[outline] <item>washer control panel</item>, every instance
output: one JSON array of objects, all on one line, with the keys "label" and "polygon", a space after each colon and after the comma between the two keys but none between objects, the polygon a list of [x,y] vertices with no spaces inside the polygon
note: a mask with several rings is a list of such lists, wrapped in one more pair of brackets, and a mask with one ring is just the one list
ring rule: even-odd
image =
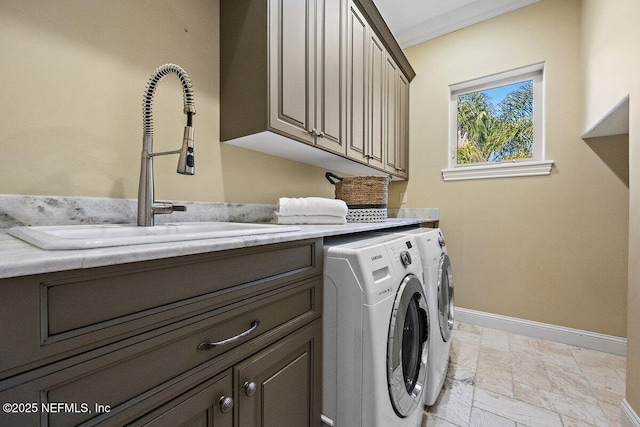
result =
[{"label": "washer control panel", "polygon": [[388,245],[389,252],[395,264],[400,264],[405,270],[416,263],[420,264],[420,257],[416,244],[410,236],[401,240],[399,240]]}]

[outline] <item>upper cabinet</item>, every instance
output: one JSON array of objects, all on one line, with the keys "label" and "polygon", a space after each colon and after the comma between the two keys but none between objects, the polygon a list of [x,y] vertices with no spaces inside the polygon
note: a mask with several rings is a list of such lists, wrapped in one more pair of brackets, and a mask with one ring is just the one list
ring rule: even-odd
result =
[{"label": "upper cabinet", "polygon": [[318,74],[316,76],[316,119],[317,145],[341,154],[345,153],[344,134],[345,103],[344,88],[345,73],[344,64],[345,45],[343,40],[344,14],[346,0],[318,0],[316,9],[319,15],[316,17],[317,25],[316,53]]},{"label": "upper cabinet", "polygon": [[402,178],[408,178],[408,132],[409,86],[409,82],[391,57],[387,55],[386,59],[385,78],[385,115],[386,125],[384,138],[386,142],[384,145],[386,149],[385,156],[385,170]]},{"label": "upper cabinet", "polygon": [[347,71],[346,85],[347,115],[346,122],[347,134],[346,138],[347,146],[347,157],[366,163],[371,153],[369,123],[371,123],[369,100],[370,92],[369,80],[370,68],[370,50],[369,27],[366,20],[353,3],[349,2],[347,17],[347,31],[346,35],[347,47],[346,67]]},{"label": "upper cabinet", "polygon": [[[221,82],[220,133],[222,141],[351,175],[384,175],[390,173],[401,178],[407,178],[406,171],[400,171],[401,147],[407,153],[407,132],[400,132],[400,94],[404,92],[408,101],[408,83],[414,74],[400,49],[389,49],[389,45],[397,47],[395,40],[382,38],[372,25],[371,14],[378,11],[364,6],[371,0],[361,0],[358,5],[351,0],[221,0],[220,58]],[[404,70],[396,65],[399,54],[406,64]],[[393,77],[389,77],[388,62],[394,63]],[[406,91],[401,92],[398,81],[406,81]],[[389,90],[389,78],[394,81],[394,90]]]},{"label": "upper cabinet", "polygon": [[386,51],[382,43],[373,31],[370,30],[368,34],[368,49],[369,53],[368,64],[368,74],[369,78],[368,87],[368,99],[366,99],[366,105],[369,111],[368,117],[369,121],[368,125],[367,150],[366,157],[370,165],[383,170],[385,149],[384,144],[384,138],[386,122],[385,117],[385,104],[386,100],[384,95]]},{"label": "upper cabinet", "polygon": [[344,153],[343,134],[343,110],[342,81],[343,48],[341,44],[342,24],[342,0],[315,0],[297,1],[275,0],[269,2],[269,59],[270,117],[269,124],[277,131],[307,143],[317,145],[326,149],[340,153]]}]

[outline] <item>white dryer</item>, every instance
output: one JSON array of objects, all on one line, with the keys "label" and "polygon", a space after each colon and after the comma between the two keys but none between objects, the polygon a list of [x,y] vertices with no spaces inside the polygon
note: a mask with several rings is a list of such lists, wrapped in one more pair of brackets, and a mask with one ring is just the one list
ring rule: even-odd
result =
[{"label": "white dryer", "polygon": [[421,425],[423,413],[423,390],[425,385],[429,335],[429,315],[422,284],[423,271],[415,241],[412,237],[395,235],[379,236],[362,235],[354,237],[326,239],[324,253],[323,326],[323,421],[325,425],[340,427],[417,427]]},{"label": "white dryer", "polygon": [[425,291],[432,321],[429,348],[429,359],[427,379],[427,385],[424,395],[424,404],[430,406],[434,404],[442,388],[447,373],[454,319],[454,284],[451,264],[442,231],[438,228],[416,228],[400,231],[401,235],[414,237],[421,255],[423,263]]}]

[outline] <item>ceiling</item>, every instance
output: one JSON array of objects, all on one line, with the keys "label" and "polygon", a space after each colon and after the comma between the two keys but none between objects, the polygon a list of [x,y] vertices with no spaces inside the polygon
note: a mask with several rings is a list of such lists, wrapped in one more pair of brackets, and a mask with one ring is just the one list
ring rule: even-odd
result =
[{"label": "ceiling", "polygon": [[497,16],[541,0],[373,0],[402,49]]}]

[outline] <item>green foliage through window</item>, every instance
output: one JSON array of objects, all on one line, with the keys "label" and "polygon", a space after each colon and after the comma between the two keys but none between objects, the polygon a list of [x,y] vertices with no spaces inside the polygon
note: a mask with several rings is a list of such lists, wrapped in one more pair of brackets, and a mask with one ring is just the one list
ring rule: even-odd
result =
[{"label": "green foliage through window", "polygon": [[533,158],[533,80],[528,80],[508,85],[459,95],[457,105],[457,164],[492,162]]}]

